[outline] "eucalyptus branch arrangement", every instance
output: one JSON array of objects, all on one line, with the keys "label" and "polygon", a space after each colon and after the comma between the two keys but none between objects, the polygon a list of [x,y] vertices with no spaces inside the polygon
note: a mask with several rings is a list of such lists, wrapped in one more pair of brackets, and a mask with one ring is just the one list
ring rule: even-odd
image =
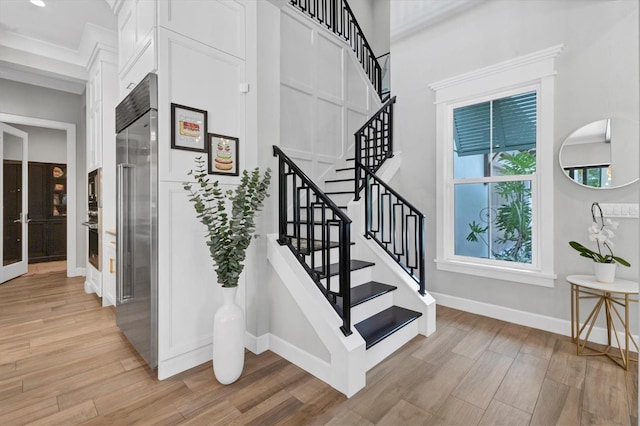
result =
[{"label": "eucalyptus branch arrangement", "polygon": [[[183,187],[190,193],[190,200],[193,204],[198,218],[207,228],[207,245],[216,270],[218,281],[223,287],[237,287],[240,274],[243,270],[246,252],[256,228],[255,221],[255,216],[263,207],[265,198],[269,196],[267,192],[271,177],[269,167],[262,176],[258,167],[251,172],[246,170],[242,172],[241,183],[233,190],[223,190],[218,181],[210,181],[205,163],[202,157],[197,157],[195,161],[197,166],[187,174],[194,177],[196,183],[183,182]],[[229,204],[231,208],[230,214],[228,210]]]},{"label": "eucalyptus branch arrangement", "polygon": [[[589,235],[589,239],[596,242],[597,247],[597,251],[592,250],[575,241],[570,241],[569,245],[580,253],[580,256],[591,258],[594,262],[601,263],[617,263],[629,267],[630,263],[620,257],[615,256],[611,248],[613,244],[611,240],[615,235],[612,230],[617,228],[618,223],[608,219],[605,220],[600,206],[596,201],[591,205],[592,224],[588,229]],[[605,248],[609,253],[602,254]]]}]

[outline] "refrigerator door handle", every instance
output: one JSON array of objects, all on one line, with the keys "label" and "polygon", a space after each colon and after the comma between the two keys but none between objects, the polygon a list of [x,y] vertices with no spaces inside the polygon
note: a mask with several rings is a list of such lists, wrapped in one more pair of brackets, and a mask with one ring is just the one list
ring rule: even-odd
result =
[{"label": "refrigerator door handle", "polygon": [[[129,227],[130,221],[128,217],[131,211],[131,206],[127,205],[131,195],[125,191],[125,187],[130,189],[128,178],[128,173],[134,166],[130,164],[122,163],[117,165],[117,185],[116,189],[117,193],[117,213],[116,230],[118,242],[116,248],[118,262],[116,264],[116,270],[117,292],[116,296],[118,305],[126,303],[134,296],[131,294],[125,294],[125,269],[131,264],[125,259],[126,251],[129,246],[130,231]],[[132,289],[132,283],[128,283],[127,287]]]}]

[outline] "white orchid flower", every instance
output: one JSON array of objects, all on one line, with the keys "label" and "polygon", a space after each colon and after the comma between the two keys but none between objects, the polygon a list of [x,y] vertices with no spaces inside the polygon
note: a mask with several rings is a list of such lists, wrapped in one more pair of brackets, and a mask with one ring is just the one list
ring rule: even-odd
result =
[{"label": "white orchid flower", "polygon": [[616,221],[611,220],[611,219],[608,218],[605,220],[608,226],[614,229],[617,229],[619,223]]}]

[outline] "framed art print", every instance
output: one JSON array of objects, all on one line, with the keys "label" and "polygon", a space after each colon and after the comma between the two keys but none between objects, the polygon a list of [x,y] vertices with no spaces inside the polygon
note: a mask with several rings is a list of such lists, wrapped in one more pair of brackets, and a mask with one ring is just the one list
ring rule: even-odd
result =
[{"label": "framed art print", "polygon": [[234,137],[209,133],[209,142],[208,170],[209,174],[217,174],[224,175],[239,176],[239,146],[238,148],[239,139]]},{"label": "framed art print", "polygon": [[171,148],[176,149],[200,152],[207,152],[206,142],[207,134],[207,111],[197,109],[177,104],[171,103]]}]

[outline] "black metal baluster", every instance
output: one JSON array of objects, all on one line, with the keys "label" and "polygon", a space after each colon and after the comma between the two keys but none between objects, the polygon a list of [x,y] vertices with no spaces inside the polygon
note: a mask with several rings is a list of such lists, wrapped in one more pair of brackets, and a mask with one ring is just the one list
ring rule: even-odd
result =
[{"label": "black metal baluster", "polygon": [[342,221],[339,226],[339,255],[340,277],[340,294],[342,298],[342,311],[343,325],[341,328],[346,337],[352,333],[350,327],[351,320],[350,301],[350,243],[350,223]]}]

